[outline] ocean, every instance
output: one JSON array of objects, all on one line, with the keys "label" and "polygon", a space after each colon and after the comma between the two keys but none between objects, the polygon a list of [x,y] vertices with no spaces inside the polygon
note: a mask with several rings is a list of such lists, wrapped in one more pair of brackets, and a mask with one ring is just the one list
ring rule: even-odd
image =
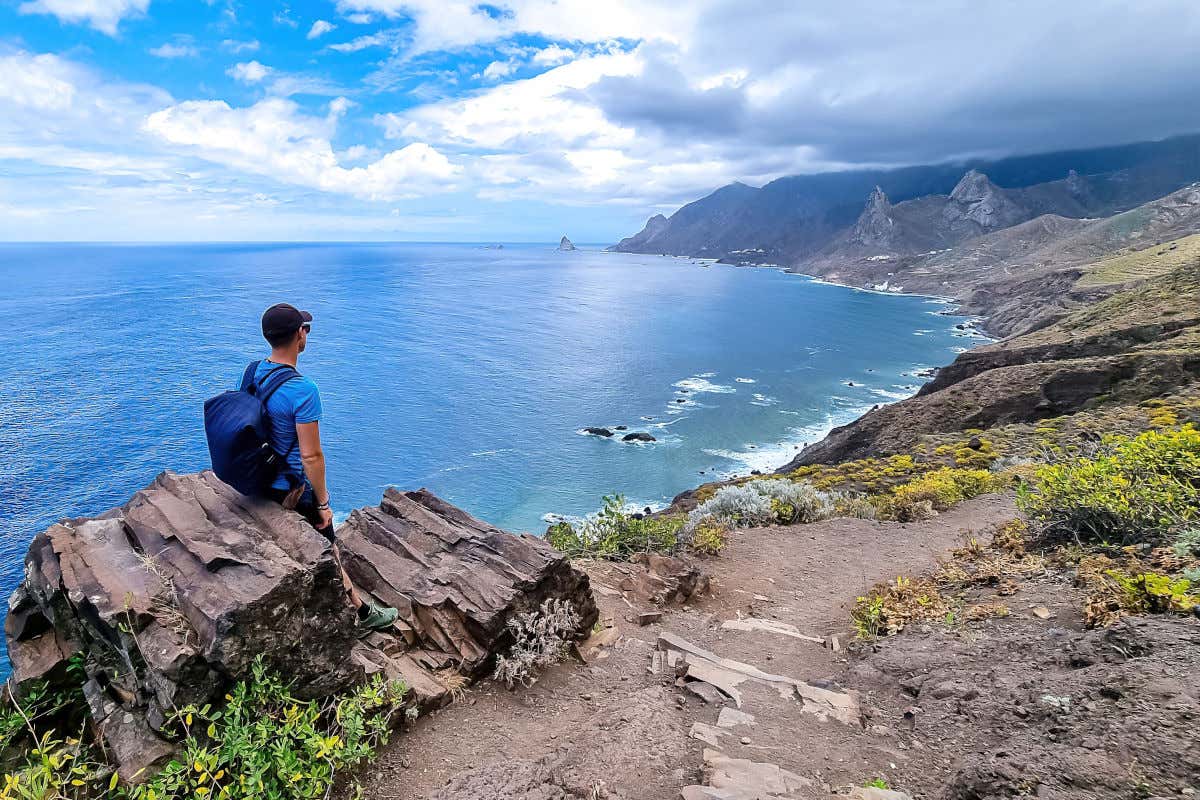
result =
[{"label": "ocean", "polygon": [[[6,597],[20,579],[30,537],[60,518],[94,514],[120,504],[162,470],[195,471],[209,466],[201,418],[203,400],[236,384],[247,362],[266,355],[258,316],[271,303],[286,301],[312,311],[316,320],[298,369],[319,383],[326,411],[321,423],[334,508],[340,519],[354,507],[377,503],[385,487],[427,488],[485,520],[512,530],[542,533],[551,515],[578,516],[595,510],[606,493],[622,493],[636,506],[664,504],[680,491],[717,477],[779,467],[806,443],[874,405],[911,395],[922,382],[913,372],[947,362],[971,342],[937,299],[856,291],[769,269],[705,265],[686,259],[607,253],[598,248],[559,253],[548,245],[353,244],[71,245],[0,245],[0,590]],[[621,426],[657,437],[640,445],[580,433],[587,426]]]}]

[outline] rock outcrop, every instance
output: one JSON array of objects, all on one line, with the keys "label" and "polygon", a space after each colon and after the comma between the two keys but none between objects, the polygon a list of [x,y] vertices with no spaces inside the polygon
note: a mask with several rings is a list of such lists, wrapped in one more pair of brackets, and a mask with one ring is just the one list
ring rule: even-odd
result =
[{"label": "rock outcrop", "polygon": [[561,239],[557,249],[560,251],[573,251],[577,249],[567,236],[564,235]]},{"label": "rock outcrop", "polygon": [[338,533],[343,562],[362,595],[401,610],[394,630],[360,639],[331,546],[302,517],[271,502],[242,496],[208,472],[184,476],[165,472],[123,506],[94,518],[63,521],[34,538],[26,558],[26,577],[10,601],[6,632],[16,691],[37,680],[64,681],[69,659],[81,660],[87,679],[84,689],[99,734],[123,777],[145,776],[174,750],[164,726],[170,711],[186,704],[219,703],[232,683],[247,676],[257,657],[287,677],[298,696],[321,698],[379,672],[408,682],[414,703],[431,707],[447,700],[443,669],[474,679],[484,673],[492,656],[507,646],[507,621],[552,597],[570,600],[581,619],[581,633],[588,631],[597,614],[587,578],[543,540],[499,531],[425,492],[388,491],[379,507],[356,510]]},{"label": "rock outcrop", "polygon": [[983,231],[1009,227],[1029,218],[1030,214],[1010,198],[1003,188],[996,186],[984,173],[971,169],[962,178],[951,193],[944,214],[948,221],[967,220],[976,223]]},{"label": "rock outcrop", "polygon": [[896,236],[896,223],[891,213],[892,207],[886,195],[880,187],[876,186],[865,207],[851,231],[850,242],[870,247],[886,248],[892,245]]}]

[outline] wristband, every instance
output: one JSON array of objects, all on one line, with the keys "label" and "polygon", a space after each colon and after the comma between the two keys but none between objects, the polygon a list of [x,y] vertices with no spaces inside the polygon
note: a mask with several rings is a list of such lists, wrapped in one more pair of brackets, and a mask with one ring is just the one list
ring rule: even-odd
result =
[{"label": "wristband", "polygon": [[330,510],[330,504],[328,500],[327,501],[316,506],[317,510]]}]

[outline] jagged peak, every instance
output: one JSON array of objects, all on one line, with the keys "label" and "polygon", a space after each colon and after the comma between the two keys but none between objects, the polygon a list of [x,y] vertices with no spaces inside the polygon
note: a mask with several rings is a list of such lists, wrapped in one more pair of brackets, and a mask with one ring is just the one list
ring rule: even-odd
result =
[{"label": "jagged peak", "polygon": [[892,218],[892,207],[886,195],[880,187],[876,186],[869,197],[864,208],[851,232],[851,241],[872,247],[883,247],[891,244],[895,236],[895,222]]},{"label": "jagged peak", "polygon": [[987,175],[976,169],[971,169],[962,177],[950,195],[951,199],[963,203],[971,203],[980,201],[993,194],[1000,188],[991,182]]}]

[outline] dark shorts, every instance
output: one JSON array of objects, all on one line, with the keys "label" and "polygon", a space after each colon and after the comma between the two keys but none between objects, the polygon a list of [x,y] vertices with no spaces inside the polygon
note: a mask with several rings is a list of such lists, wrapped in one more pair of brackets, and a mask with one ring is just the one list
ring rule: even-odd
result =
[{"label": "dark shorts", "polygon": [[[305,492],[294,511],[300,513],[313,526],[315,530],[329,541],[334,543],[335,537],[335,527],[331,524],[323,528],[319,526],[319,516],[312,492],[310,490]],[[270,488],[267,496],[276,502],[282,504],[288,493],[284,489]]]}]

